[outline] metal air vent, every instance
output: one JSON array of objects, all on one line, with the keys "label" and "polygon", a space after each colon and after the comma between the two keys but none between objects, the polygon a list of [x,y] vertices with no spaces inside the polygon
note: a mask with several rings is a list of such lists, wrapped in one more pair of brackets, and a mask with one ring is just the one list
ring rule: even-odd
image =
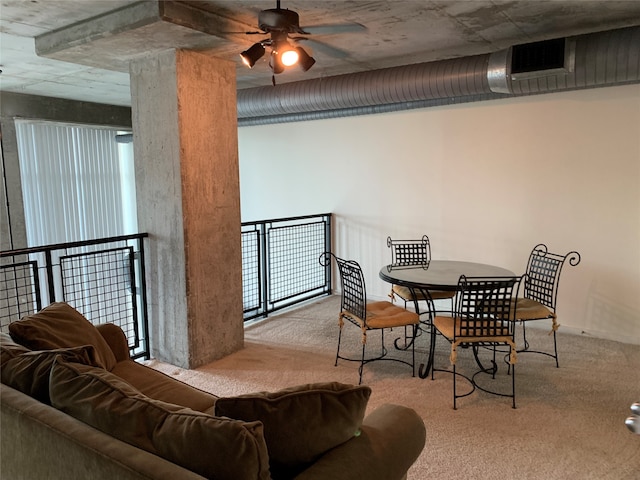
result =
[{"label": "metal air vent", "polygon": [[510,71],[512,80],[518,80],[572,72],[575,64],[575,40],[571,39],[560,38],[555,39],[513,46],[511,50],[511,66]]}]

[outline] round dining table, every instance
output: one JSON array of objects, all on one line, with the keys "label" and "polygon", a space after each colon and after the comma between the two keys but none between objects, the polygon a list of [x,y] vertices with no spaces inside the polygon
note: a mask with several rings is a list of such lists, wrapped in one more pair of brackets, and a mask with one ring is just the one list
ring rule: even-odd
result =
[{"label": "round dining table", "polygon": [[418,289],[455,291],[458,287],[458,282],[461,275],[469,277],[491,277],[514,276],[514,272],[504,268],[492,265],[465,261],[443,260],[432,260],[426,264],[422,265],[396,267],[389,265],[382,267],[379,273],[380,278],[389,283]]},{"label": "round dining table", "polygon": [[[435,315],[434,306],[428,291],[457,291],[461,274],[467,277],[514,277],[515,273],[507,269],[492,265],[465,261],[445,260],[432,260],[426,264],[410,266],[398,266],[388,265],[381,268],[378,276],[383,280],[392,284],[408,287],[415,298],[426,297],[429,310],[430,319]],[[425,369],[421,366],[419,376],[425,379],[432,367],[435,344],[435,332],[431,327],[431,338],[427,364]],[[420,314],[417,300],[414,300],[416,313]]]}]

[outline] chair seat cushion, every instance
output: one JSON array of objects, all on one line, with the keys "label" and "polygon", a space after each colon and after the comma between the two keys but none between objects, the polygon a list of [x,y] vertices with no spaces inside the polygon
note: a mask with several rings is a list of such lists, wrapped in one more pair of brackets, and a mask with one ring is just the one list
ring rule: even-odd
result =
[{"label": "chair seat cushion", "polygon": [[478,330],[478,335],[470,336],[466,335],[462,335],[460,318],[447,316],[436,316],[433,321],[435,328],[447,338],[450,340],[459,339],[469,343],[485,341],[493,341],[500,342],[511,338],[508,324],[507,326],[491,320],[484,321]]},{"label": "chair seat cushion", "polygon": [[[396,294],[406,301],[410,301],[414,300],[414,296],[412,295],[411,291],[408,287],[397,285],[393,285],[392,290],[394,294]],[[453,298],[456,294],[456,291],[429,290],[432,300],[447,299]],[[420,301],[421,300],[426,300],[425,296],[420,290],[416,290],[416,299]]]},{"label": "chair seat cushion", "polygon": [[[524,321],[531,320],[546,319],[553,318],[555,315],[548,307],[534,300],[526,298],[518,298],[515,304],[515,312],[516,320]],[[512,312],[514,308],[512,304]]]},{"label": "chair seat cushion", "polygon": [[387,328],[399,326],[410,325],[419,323],[419,317],[416,313],[399,306],[394,305],[390,302],[386,301],[379,301],[367,303],[367,327],[372,329]]}]

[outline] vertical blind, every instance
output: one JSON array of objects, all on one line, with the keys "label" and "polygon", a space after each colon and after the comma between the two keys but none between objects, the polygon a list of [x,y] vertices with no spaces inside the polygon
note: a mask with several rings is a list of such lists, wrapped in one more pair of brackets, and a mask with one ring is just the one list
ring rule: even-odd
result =
[{"label": "vertical blind", "polygon": [[58,243],[87,240],[136,233],[137,225],[132,144],[121,144],[116,142],[117,129],[80,125],[72,125],[30,120],[15,120],[28,247]]}]

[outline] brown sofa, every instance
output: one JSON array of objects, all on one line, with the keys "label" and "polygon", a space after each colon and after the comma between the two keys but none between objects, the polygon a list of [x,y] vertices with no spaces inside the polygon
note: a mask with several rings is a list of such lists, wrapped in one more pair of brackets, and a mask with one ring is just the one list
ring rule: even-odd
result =
[{"label": "brown sofa", "polygon": [[185,384],[130,359],[126,338],[121,329],[113,324],[94,326],[67,304],[56,303],[31,316],[9,324],[11,336],[1,333],[2,347],[0,405],[1,445],[0,468],[3,478],[20,479],[234,479],[339,479],[401,480],[425,446],[425,429],[423,421],[413,410],[399,405],[385,405],[364,416],[370,388],[334,383],[302,385],[275,392],[262,392],[230,398],[220,398]]}]

